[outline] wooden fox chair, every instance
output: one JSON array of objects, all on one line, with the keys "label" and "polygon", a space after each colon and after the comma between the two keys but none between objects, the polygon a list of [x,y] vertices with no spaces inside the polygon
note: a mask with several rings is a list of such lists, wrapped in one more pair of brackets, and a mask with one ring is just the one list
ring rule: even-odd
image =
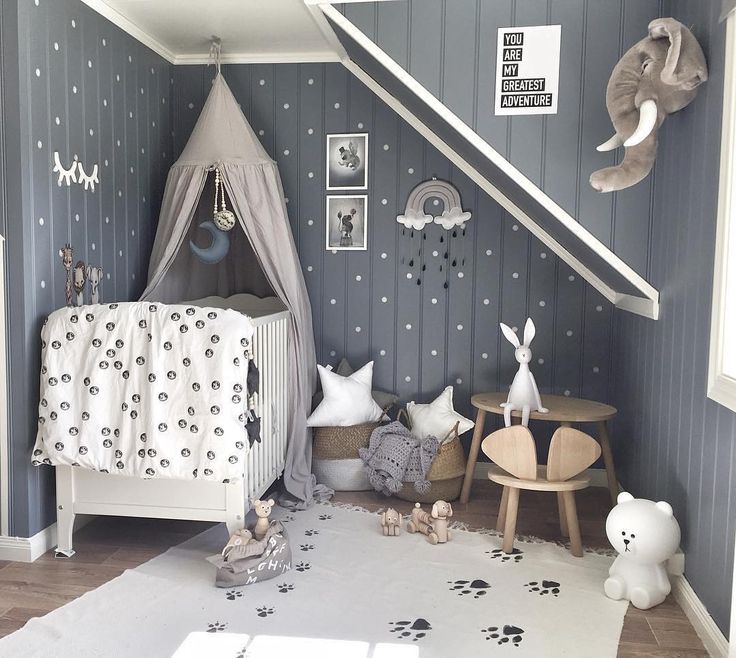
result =
[{"label": "wooden fox chair", "polygon": [[589,486],[589,477],[580,475],[601,456],[601,448],[597,441],[587,434],[569,427],[559,427],[551,439],[547,466],[538,465],[535,442],[529,429],[519,424],[498,430],[485,438],[480,447],[493,463],[488,474],[490,480],[504,486],[498,515],[497,530],[503,531],[503,552],[512,553],[516,524],[520,489],[557,492],[561,533],[570,538],[570,552],[577,557],[582,557],[583,553],[574,492]]}]

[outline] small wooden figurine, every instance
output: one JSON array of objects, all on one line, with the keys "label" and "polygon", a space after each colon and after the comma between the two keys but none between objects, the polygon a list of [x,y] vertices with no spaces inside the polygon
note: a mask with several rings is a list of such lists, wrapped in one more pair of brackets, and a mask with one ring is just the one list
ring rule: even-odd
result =
[{"label": "small wooden figurine", "polygon": [[402,515],[393,508],[389,508],[381,514],[381,523],[384,536],[399,536],[402,522]]},{"label": "small wooden figurine", "polygon": [[232,548],[249,543],[253,538],[251,531],[244,527],[243,529],[236,531],[230,538],[228,542],[222,551],[222,556],[227,557]]},{"label": "small wooden figurine", "polygon": [[258,518],[253,531],[254,538],[259,542],[265,536],[269,526],[269,516],[272,510],[274,503],[274,499],[269,499],[268,501],[256,500],[253,506],[256,514]]},{"label": "small wooden figurine", "polygon": [[407,526],[407,530],[411,533],[420,532],[426,536],[428,541],[433,544],[448,542],[451,538],[448,528],[448,518],[452,516],[453,512],[450,503],[442,500],[438,500],[433,504],[431,514],[422,510],[420,504],[416,503]]}]

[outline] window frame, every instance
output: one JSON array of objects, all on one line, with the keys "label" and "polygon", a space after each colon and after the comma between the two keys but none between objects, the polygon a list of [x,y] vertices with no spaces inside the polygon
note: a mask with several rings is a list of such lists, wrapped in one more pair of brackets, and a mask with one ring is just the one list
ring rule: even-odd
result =
[{"label": "window frame", "polygon": [[736,12],[732,12],[726,20],[726,36],[723,107],[717,224],[714,269],[707,393],[708,397],[736,412],[736,379],[725,374],[723,350],[725,339],[726,310],[730,291],[730,303],[736,305],[736,290],[727,291],[728,267],[736,267],[736,253],[731,253],[730,245],[736,238],[732,237],[736,231]]}]

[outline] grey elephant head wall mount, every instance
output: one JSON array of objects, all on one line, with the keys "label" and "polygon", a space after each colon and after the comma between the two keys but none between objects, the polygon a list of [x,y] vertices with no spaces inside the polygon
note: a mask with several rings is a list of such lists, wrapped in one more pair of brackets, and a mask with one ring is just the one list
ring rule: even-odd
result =
[{"label": "grey elephant head wall mount", "polygon": [[699,43],[687,27],[672,18],[659,18],[648,25],[648,35],[628,50],[614,68],[607,87],[606,103],[615,131],[614,136],[598,147],[598,151],[605,152],[624,146],[625,156],[619,165],[598,170],[590,176],[590,185],[599,192],[611,192],[629,187],[643,180],[651,171],[656,157],[658,130],[667,116],[685,107],[693,101],[697,94],[697,88],[709,78],[706,61]]}]

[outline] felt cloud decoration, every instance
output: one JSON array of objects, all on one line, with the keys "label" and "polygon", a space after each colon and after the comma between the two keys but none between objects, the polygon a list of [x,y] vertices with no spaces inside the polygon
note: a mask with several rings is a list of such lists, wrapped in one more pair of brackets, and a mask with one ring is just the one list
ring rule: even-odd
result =
[{"label": "felt cloud decoration", "polygon": [[464,227],[464,225],[471,217],[471,212],[463,212],[461,208],[455,206],[448,211],[447,209],[443,211],[442,215],[434,217],[434,222],[442,226],[446,231],[456,227]]},{"label": "felt cloud decoration", "polygon": [[[421,231],[428,223],[433,222],[448,230],[464,225],[471,217],[471,212],[463,212],[461,198],[458,190],[452,183],[434,178],[418,184],[409,195],[404,213],[397,216],[397,222],[409,228]],[[439,215],[431,216],[424,213],[424,206],[429,199],[436,199],[443,203],[443,212]]]},{"label": "felt cloud decoration", "polygon": [[378,421],[383,417],[383,411],[374,400],[371,393],[372,386],[373,360],[348,377],[344,377],[321,366],[317,366],[324,396],[323,400],[307,420],[307,427],[349,426]]},{"label": "felt cloud decoration", "polygon": [[474,427],[474,422],[458,413],[454,410],[453,399],[453,386],[448,386],[435,400],[428,404],[418,404],[412,401],[407,404],[407,411],[412,428],[412,434],[418,438],[424,438],[428,436],[433,436],[441,441],[448,442],[455,436],[447,436],[458,423],[458,435],[461,435]]},{"label": "felt cloud decoration", "polygon": [[427,224],[432,223],[434,219],[433,216],[424,214],[422,211],[417,211],[412,208],[406,210],[404,214],[397,216],[397,222],[409,228],[416,230],[422,230]]}]

